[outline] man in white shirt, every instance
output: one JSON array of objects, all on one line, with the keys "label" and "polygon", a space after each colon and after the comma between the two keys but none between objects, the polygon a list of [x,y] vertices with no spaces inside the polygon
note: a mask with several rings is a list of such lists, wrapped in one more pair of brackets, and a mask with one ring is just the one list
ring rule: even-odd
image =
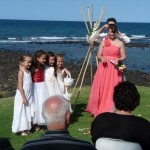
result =
[{"label": "man in white shirt", "polygon": [[[106,33],[101,33],[102,31],[107,29],[110,24],[117,24],[117,22],[115,18],[108,18],[105,25],[100,28],[97,32],[98,36],[99,34],[98,40],[99,42],[103,40],[102,39],[108,34]],[[118,30],[118,35],[117,35],[119,39],[123,41],[125,43],[129,43],[130,42],[130,38],[127,36],[125,35],[127,34],[122,33],[119,31]]]}]

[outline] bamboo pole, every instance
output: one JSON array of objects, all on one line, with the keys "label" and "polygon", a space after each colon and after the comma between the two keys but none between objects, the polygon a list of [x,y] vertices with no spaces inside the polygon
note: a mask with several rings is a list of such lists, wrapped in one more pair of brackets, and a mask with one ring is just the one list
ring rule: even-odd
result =
[{"label": "bamboo pole", "polygon": [[[88,61],[87,61],[86,65],[82,78],[78,92],[74,105],[73,112],[74,112],[76,104],[80,94],[82,87],[85,75],[89,62],[89,61],[91,57],[91,53],[89,53]],[[90,50],[91,52],[91,47]]]},{"label": "bamboo pole", "polygon": [[86,19],[83,12],[81,4],[80,3],[80,8],[82,15],[84,21],[88,32],[89,35],[90,33],[86,20]]},{"label": "bamboo pole", "polygon": [[[86,64],[86,65],[82,78],[81,83],[79,88],[79,92],[81,90],[83,82],[87,68],[87,67],[89,63],[89,61],[91,57],[91,53],[90,52],[88,59],[88,60]],[[91,48],[90,49],[91,51]]]},{"label": "bamboo pole", "polygon": [[92,3],[92,13],[91,14],[92,26],[93,28],[93,19],[94,7]]},{"label": "bamboo pole", "polygon": [[93,77],[93,73],[92,60],[92,51],[90,52],[91,54],[91,60],[90,65],[91,77],[91,84],[92,86]]},{"label": "bamboo pole", "polygon": [[72,95],[74,94],[76,88],[81,75],[82,71],[84,67],[85,63],[90,51],[90,46],[87,52],[84,60],[79,74],[76,82],[73,90]]},{"label": "bamboo pole", "polygon": [[88,16],[90,24],[90,28],[92,29],[92,20],[91,19],[90,8],[88,6],[87,10],[88,8]]},{"label": "bamboo pole", "polygon": [[108,5],[105,5],[107,6],[103,7],[101,12],[98,24],[100,27],[101,20],[102,22],[103,17]]}]

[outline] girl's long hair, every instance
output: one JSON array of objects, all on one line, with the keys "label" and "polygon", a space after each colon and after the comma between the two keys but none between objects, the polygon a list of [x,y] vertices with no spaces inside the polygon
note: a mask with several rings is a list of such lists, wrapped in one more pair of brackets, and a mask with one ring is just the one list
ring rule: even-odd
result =
[{"label": "girl's long hair", "polygon": [[46,53],[46,65],[49,66],[49,59],[50,57],[54,57],[55,61],[54,64],[54,68],[56,68],[56,56],[53,52],[49,51]]},{"label": "girl's long hair", "polygon": [[36,51],[34,55],[32,57],[32,64],[31,69],[32,67],[32,72],[34,72],[36,68],[37,69],[43,68],[44,70],[44,65],[40,64],[37,59],[38,57],[39,59],[42,55],[46,55],[46,54],[43,50],[39,50],[37,51]]}]

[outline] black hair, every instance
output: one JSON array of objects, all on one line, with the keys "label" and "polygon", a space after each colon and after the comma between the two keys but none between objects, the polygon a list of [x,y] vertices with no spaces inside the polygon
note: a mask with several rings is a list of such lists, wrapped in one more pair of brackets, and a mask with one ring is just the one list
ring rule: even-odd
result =
[{"label": "black hair", "polygon": [[116,24],[117,24],[117,22],[115,18],[108,18],[106,22],[108,25],[108,22],[112,21],[113,22]]},{"label": "black hair", "polygon": [[124,81],[126,82],[121,82],[116,86],[115,86],[114,90],[113,99],[116,109],[120,110],[129,111],[133,111],[140,103],[140,95],[135,85],[132,83],[128,81]]},{"label": "black hair", "polygon": [[111,29],[113,33],[117,33],[118,32],[118,28],[115,24],[111,24],[108,26],[108,30]]}]

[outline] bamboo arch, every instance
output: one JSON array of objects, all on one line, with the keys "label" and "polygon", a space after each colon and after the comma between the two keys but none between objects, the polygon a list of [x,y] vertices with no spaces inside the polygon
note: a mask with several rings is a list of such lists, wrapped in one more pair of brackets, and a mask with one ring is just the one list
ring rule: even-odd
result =
[{"label": "bamboo arch", "polygon": [[[76,89],[79,82],[79,80],[81,80],[78,91],[75,101],[73,108],[73,112],[74,112],[76,104],[77,104],[77,101],[81,92],[83,83],[89,62],[91,62],[90,68],[91,72],[91,85],[92,83],[93,78],[92,69],[92,52],[94,52],[95,53],[95,57],[97,66],[98,66],[98,60],[96,55],[96,50],[94,41],[90,41],[89,39],[89,47],[88,49],[81,68],[77,79],[75,85],[73,89],[72,95],[73,95]],[[94,7],[92,4],[92,8],[91,10],[92,10],[91,12],[89,7],[87,9],[88,13],[88,17],[90,26],[90,30],[86,20],[86,18],[83,11],[81,3],[80,5],[80,10],[86,27],[89,38],[91,36],[91,32],[90,32],[93,28],[94,24],[93,26],[93,17]],[[97,21],[98,27],[99,27],[102,20],[105,12],[107,8],[108,5],[107,5],[103,7],[100,14],[99,20]]]}]

